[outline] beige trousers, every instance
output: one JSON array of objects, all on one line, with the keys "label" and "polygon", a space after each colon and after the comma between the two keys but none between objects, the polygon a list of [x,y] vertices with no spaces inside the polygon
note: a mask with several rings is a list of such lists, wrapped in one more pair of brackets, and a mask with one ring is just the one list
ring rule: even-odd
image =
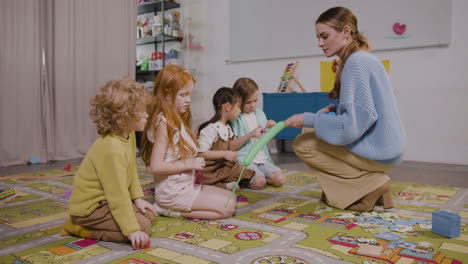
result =
[{"label": "beige trousers", "polygon": [[[71,216],[72,222],[83,227],[90,228],[92,239],[105,241],[118,242],[124,242],[129,241],[127,237],[123,235],[117,223],[113,217],[107,202],[103,201],[101,206],[96,209],[90,215],[85,217]],[[155,218],[154,214],[147,209],[145,215],[133,205],[133,210],[142,232],[151,235],[152,222]]]},{"label": "beige trousers", "polygon": [[303,133],[296,138],[293,144],[294,150],[297,156],[303,160],[309,167],[317,173],[316,175],[322,189],[326,196],[328,204],[340,209],[344,209],[364,196],[380,187],[391,179],[385,173],[395,167],[394,165],[386,165],[364,158],[352,153],[344,147],[331,145],[324,141],[317,138],[313,129],[303,129]]}]

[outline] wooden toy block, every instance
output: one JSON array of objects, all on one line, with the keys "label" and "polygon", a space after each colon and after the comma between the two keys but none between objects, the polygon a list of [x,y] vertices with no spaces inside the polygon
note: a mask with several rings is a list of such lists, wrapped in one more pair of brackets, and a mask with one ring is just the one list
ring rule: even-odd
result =
[{"label": "wooden toy block", "polygon": [[440,210],[438,211],[432,212],[432,232],[449,238],[454,238],[460,236],[461,223],[461,219],[460,215]]},{"label": "wooden toy block", "polygon": [[356,250],[356,254],[366,256],[375,257],[379,257],[381,254],[383,250],[383,247],[379,245],[363,244],[359,244],[359,247],[357,251]]},{"label": "wooden toy block", "polygon": [[62,188],[53,188],[55,189],[51,189],[51,193],[53,194],[62,195],[65,193],[66,189]]}]

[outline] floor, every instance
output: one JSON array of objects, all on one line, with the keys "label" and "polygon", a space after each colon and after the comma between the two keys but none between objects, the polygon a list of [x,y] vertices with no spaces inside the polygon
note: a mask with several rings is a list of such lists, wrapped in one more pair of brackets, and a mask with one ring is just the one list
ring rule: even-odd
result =
[{"label": "floor", "polygon": [[[409,161],[405,161],[389,172],[388,174],[393,181],[406,182],[420,184],[424,184],[445,186],[465,188],[468,188],[468,165],[456,165],[436,163],[415,162]],[[309,170],[308,166],[297,157],[294,153],[288,152],[284,152],[277,154],[272,154],[272,159],[283,169],[305,171]]]},{"label": "floor", "polygon": [[[468,165],[456,165],[405,161],[393,170],[388,173],[393,181],[407,182],[411,183],[435,185],[455,187],[468,188]],[[75,166],[80,165],[81,159],[74,159],[72,160],[58,161],[41,164],[37,164],[21,165],[5,167],[0,167],[0,176],[3,176],[47,169],[60,168],[64,167],[68,164]],[[292,152],[271,153],[274,162],[283,169],[302,171],[309,171],[308,167]]]}]

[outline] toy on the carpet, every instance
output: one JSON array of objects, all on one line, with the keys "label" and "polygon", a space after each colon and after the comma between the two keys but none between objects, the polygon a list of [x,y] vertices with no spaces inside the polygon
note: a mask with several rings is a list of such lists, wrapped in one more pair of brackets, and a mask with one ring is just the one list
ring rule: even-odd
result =
[{"label": "toy on the carpet", "polygon": [[245,157],[242,163],[243,167],[241,171],[240,175],[225,205],[226,208],[229,202],[232,198],[235,192],[239,185],[239,183],[242,178],[242,176],[246,167],[249,166],[260,150],[275,136],[281,131],[285,128],[286,124],[284,121],[280,121],[275,125],[262,134],[262,135],[258,140],[254,146],[253,146]]},{"label": "toy on the carpet", "polygon": [[3,201],[5,201],[12,198],[16,195],[16,191],[13,189],[1,189],[0,192],[0,202]]},{"label": "toy on the carpet", "polygon": [[449,238],[454,238],[460,236],[461,226],[461,216],[456,214],[445,211],[440,210],[432,212],[432,232]]},{"label": "toy on the carpet", "polygon": [[59,195],[63,195],[66,191],[68,189],[62,188],[54,188],[49,191],[53,194]]},{"label": "toy on the carpet", "polygon": [[146,249],[151,248],[151,241],[147,241],[149,242],[143,247],[139,249]]},{"label": "toy on the carpet", "polygon": [[71,164],[70,163],[66,165],[66,166],[63,170],[67,171],[71,171]]},{"label": "toy on the carpet", "polygon": [[29,163],[34,164],[40,163],[41,159],[39,156],[30,156],[29,161]]},{"label": "toy on the carpet", "polygon": [[72,191],[73,190],[69,189],[65,191],[64,193],[64,197],[66,200],[70,200],[69,199],[71,195]]}]

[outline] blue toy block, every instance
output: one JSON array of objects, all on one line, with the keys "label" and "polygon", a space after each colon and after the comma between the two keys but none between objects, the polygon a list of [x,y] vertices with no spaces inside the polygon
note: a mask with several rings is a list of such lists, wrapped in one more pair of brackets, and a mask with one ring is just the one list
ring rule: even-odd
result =
[{"label": "blue toy block", "polygon": [[29,161],[29,163],[34,164],[40,163],[41,159],[39,156],[30,156]]},{"label": "blue toy block", "polygon": [[432,232],[449,238],[454,238],[460,236],[461,224],[461,216],[456,214],[440,210],[438,211],[432,212]]}]

